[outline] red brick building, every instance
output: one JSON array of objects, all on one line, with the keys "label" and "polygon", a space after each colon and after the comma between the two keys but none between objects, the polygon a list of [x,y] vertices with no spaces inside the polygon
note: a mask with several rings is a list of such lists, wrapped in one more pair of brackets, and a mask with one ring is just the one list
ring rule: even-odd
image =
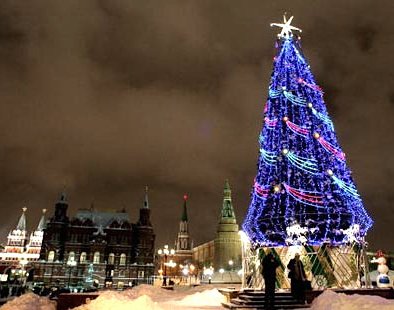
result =
[{"label": "red brick building", "polygon": [[155,235],[150,220],[150,211],[147,190],[143,205],[140,209],[138,223],[132,223],[126,210],[115,211],[100,211],[93,208],[80,210],[70,219],[67,213],[68,205],[66,195],[62,194],[59,200],[55,205],[53,216],[48,221],[44,230],[43,241],[39,260],[35,265],[35,281],[41,282],[45,284],[57,284],[61,286],[84,287],[93,286],[113,286],[122,287],[143,282],[149,283],[154,272],[154,249]]}]

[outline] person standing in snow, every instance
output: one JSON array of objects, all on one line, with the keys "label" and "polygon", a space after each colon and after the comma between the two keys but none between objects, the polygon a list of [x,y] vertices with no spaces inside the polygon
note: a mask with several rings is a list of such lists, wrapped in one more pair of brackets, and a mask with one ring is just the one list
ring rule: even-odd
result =
[{"label": "person standing in snow", "polygon": [[264,258],[262,262],[262,274],[264,279],[265,285],[265,309],[274,309],[275,286],[276,284],[276,269],[280,266],[278,262],[273,255],[270,249],[269,249],[267,254]]},{"label": "person standing in snow", "polygon": [[289,265],[288,263],[287,267],[289,270],[289,275],[288,275],[291,280],[291,292],[294,298],[298,300],[301,303],[305,303],[305,286],[306,276],[303,264],[301,262],[299,253],[296,253],[294,258],[290,260]]}]

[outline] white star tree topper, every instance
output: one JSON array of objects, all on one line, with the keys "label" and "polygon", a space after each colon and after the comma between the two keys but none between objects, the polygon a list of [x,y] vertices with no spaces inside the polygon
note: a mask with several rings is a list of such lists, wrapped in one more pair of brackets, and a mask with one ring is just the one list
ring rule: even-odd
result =
[{"label": "white star tree topper", "polygon": [[295,30],[301,32],[303,31],[299,28],[290,25],[292,21],[293,17],[292,15],[289,19],[290,20],[286,20],[286,16],[284,14],[283,19],[283,23],[271,23],[270,25],[271,27],[276,26],[282,28],[281,33],[277,36],[284,38],[288,38],[292,36],[292,30]]}]

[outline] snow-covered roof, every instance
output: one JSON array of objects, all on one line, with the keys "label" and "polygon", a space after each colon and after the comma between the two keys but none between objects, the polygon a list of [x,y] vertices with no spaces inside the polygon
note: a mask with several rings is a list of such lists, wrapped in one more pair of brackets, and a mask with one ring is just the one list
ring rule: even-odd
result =
[{"label": "snow-covered roof", "polygon": [[128,213],[124,212],[103,211],[91,210],[78,210],[75,216],[75,218],[79,219],[82,221],[89,219],[95,224],[93,226],[106,228],[107,227],[115,220],[120,223],[125,222],[130,222],[129,215]]}]

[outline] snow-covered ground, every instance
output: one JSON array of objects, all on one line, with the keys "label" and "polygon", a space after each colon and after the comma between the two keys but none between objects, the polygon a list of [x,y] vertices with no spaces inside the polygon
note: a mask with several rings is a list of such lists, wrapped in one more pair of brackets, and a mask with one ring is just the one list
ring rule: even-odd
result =
[{"label": "snow-covered ground", "polygon": [[[217,289],[210,286],[202,286],[193,288],[189,287],[176,287],[174,291],[164,289],[147,285],[141,285],[132,289],[121,292],[113,291],[103,291],[98,298],[74,309],[75,310],[127,310],[131,309],[136,310],[150,310],[213,309],[222,309],[221,302],[226,301],[224,297]],[[394,310],[394,300],[389,300],[376,296],[370,296],[338,294],[332,291],[327,290],[314,300],[311,310],[356,310],[367,309]],[[55,304],[46,298],[29,293],[11,301],[0,308],[2,310],[55,310]]]},{"label": "snow-covered ground", "polygon": [[56,310],[56,302],[48,300],[48,298],[40,297],[38,295],[31,293],[27,293],[8,302],[0,308],[2,310]]},{"label": "snow-covered ground", "polygon": [[[84,305],[74,308],[76,310],[127,310],[131,309],[136,310],[140,309],[147,310],[207,309],[223,309],[220,303],[225,301],[225,297],[213,286],[204,286],[194,287],[181,286],[172,291],[149,285],[141,285],[131,289],[119,292],[117,291],[103,291],[100,296]],[[0,308],[2,310],[56,310],[55,304],[44,297],[39,297],[31,293],[28,293],[9,302]]]},{"label": "snow-covered ground", "polygon": [[336,293],[330,290],[326,290],[317,298],[313,301],[311,309],[316,310],[358,310],[365,309],[394,310],[394,300],[388,300],[378,296],[362,295],[355,294],[353,295],[348,295],[341,293]]}]

